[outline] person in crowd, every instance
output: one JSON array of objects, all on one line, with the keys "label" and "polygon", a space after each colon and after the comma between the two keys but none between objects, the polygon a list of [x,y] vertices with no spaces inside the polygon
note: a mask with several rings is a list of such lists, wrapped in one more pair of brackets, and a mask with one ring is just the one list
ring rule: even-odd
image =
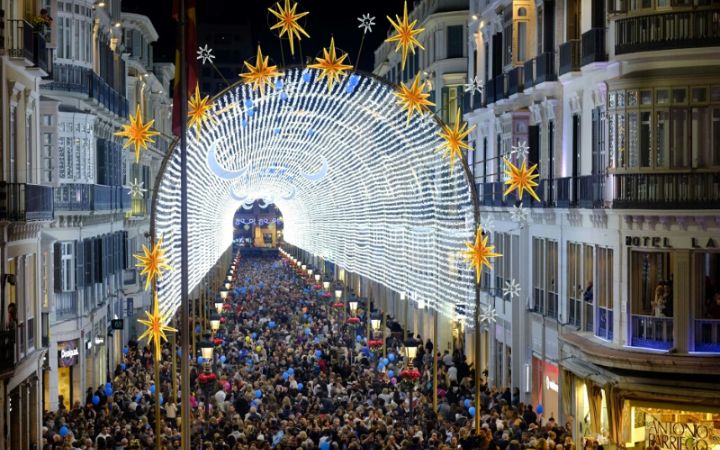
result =
[{"label": "person in crowd", "polygon": [[[309,450],[313,449],[432,450],[469,449],[498,450],[560,450],[558,446],[573,450],[570,432],[550,419],[541,424],[532,406],[520,403],[519,392],[482,385],[481,405],[475,410],[473,372],[461,350],[439,354],[436,344],[428,340],[422,350],[423,356],[407,362],[397,347],[387,348],[387,355],[369,348],[360,327],[347,324],[344,313],[332,307],[319,291],[293,271],[283,258],[243,258],[216,337],[213,362],[191,359],[190,389],[192,449],[210,450]],[[155,391],[161,393],[161,447],[166,450],[180,449],[181,410],[179,393],[173,390],[172,349],[164,344],[159,365],[160,385],[154,386],[154,360],[151,349],[131,340],[114,372],[111,383],[88,389],[86,397],[71,401],[72,407],[66,410],[61,397],[59,410],[44,412],[42,450],[155,449]],[[433,408],[432,352],[438,356],[438,411]],[[421,378],[413,382],[399,378],[402,370],[414,364]],[[475,433],[474,415],[479,413],[482,429]],[[217,378],[204,383],[203,373],[214,373]],[[177,369],[177,386],[182,386]]]}]

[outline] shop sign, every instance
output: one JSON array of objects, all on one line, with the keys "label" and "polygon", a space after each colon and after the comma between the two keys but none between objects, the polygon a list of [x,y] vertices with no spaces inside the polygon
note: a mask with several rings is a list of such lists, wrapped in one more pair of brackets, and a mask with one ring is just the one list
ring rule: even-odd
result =
[{"label": "shop sign", "polygon": [[78,363],[79,351],[76,339],[71,341],[58,342],[58,363],[59,367],[70,367]]},{"label": "shop sign", "polygon": [[669,422],[664,422],[654,418],[646,422],[646,429],[647,443],[656,445],[663,449],[682,450],[686,448],[689,450],[709,450],[711,447],[711,440],[716,437],[713,434],[714,427],[703,423]]},{"label": "shop sign", "polygon": [[[674,248],[671,244],[670,238],[666,237],[650,236],[625,236],[625,246],[660,248]],[[689,243],[686,243],[677,248],[717,248],[717,244],[713,238],[703,238],[691,237]]]},{"label": "shop sign", "polygon": [[546,389],[556,392],[560,391],[559,390],[558,382],[551,380],[549,376],[545,376],[545,381]]}]

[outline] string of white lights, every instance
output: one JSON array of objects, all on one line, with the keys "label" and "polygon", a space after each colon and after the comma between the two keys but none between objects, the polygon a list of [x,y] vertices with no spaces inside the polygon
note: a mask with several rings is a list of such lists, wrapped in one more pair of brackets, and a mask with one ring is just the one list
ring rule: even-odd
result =
[{"label": "string of white lights", "polygon": [[[325,81],[317,82],[315,72],[289,68],[276,89],[262,96],[239,84],[215,100],[216,120],[205,126],[200,136],[188,132],[188,167],[189,283],[192,290],[232,242],[233,214],[242,205],[260,199],[274,202],[283,213],[285,241],[390,288],[451,318],[467,321],[474,313],[474,274],[466,267],[459,252],[474,238],[474,220],[470,190],[459,162],[453,171],[440,150],[439,124],[429,115],[415,115],[406,127],[406,113],[398,105],[391,86],[371,77],[355,74],[357,85],[348,85],[349,76],[329,92]],[[156,235],[164,239],[170,266],[180,268],[180,229],[179,152],[172,153],[159,186],[155,224]],[[180,302],[180,271],[167,272],[159,283],[161,310],[175,312]]]}]

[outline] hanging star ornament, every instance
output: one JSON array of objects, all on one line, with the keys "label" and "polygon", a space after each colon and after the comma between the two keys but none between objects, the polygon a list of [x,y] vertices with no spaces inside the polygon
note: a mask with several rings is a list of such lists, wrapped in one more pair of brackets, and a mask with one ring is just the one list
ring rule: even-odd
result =
[{"label": "hanging star ornament", "polygon": [[146,189],[143,189],[144,182],[138,182],[137,178],[134,178],[134,181],[129,184],[130,188],[129,191],[129,195],[134,199],[142,199],[144,196],[143,192],[146,192]]},{"label": "hanging star ornament", "polygon": [[353,67],[352,65],[342,64],[348,55],[345,53],[339,57],[337,56],[333,36],[331,39],[330,48],[323,48],[323,58],[316,57],[316,63],[307,66],[308,68],[321,70],[318,80],[319,81],[326,77],[328,81],[328,91],[332,90],[333,82],[340,82],[340,76],[344,74],[347,70],[351,70]]},{"label": "hanging star ornament", "polygon": [[211,113],[213,106],[213,102],[211,101],[209,96],[202,97],[199,88],[199,83],[196,83],[196,87],[193,96],[188,99],[188,116],[190,129],[191,128],[195,127],[196,135],[199,138],[202,125],[207,122],[215,120]]},{"label": "hanging star ornament", "polygon": [[475,237],[474,243],[465,241],[466,248],[463,252],[465,258],[475,270],[476,276],[476,282],[479,283],[482,270],[484,265],[488,270],[492,270],[492,265],[490,262],[490,258],[495,258],[503,255],[494,252],[494,246],[487,245],[489,236],[483,234],[482,228],[478,227]]},{"label": "hanging star ornament", "polygon": [[299,42],[302,38],[302,35],[309,38],[309,35],[297,21],[308,14],[308,12],[296,12],[298,4],[294,3],[290,6],[290,0],[285,0],[283,8],[278,1],[275,6],[277,10],[268,7],[268,11],[274,15],[279,21],[269,29],[271,30],[280,29],[279,37],[281,37],[287,34],[289,40],[291,55],[294,55],[294,41],[296,38]]},{"label": "hanging star ornament", "polygon": [[491,232],[495,230],[495,222],[492,216],[486,214],[481,220],[481,228],[487,232]]},{"label": "hanging star ornament", "polygon": [[511,301],[515,297],[519,298],[521,289],[519,283],[514,279],[510,279],[512,280],[506,281],[502,291],[503,293],[503,297],[509,297]]},{"label": "hanging star ornament", "polygon": [[252,84],[252,90],[258,89],[261,96],[264,94],[266,86],[269,86],[275,90],[275,83],[271,80],[282,75],[278,70],[277,66],[269,65],[269,56],[263,56],[261,47],[258,45],[255,67],[247,61],[243,62],[248,71],[240,75],[244,82]]},{"label": "hanging star ornament", "polygon": [[495,323],[497,319],[497,314],[495,309],[491,306],[482,306],[481,311],[478,318],[481,323],[485,323],[489,324],[491,323]]},{"label": "hanging star ornament", "polygon": [[363,29],[365,35],[366,34],[372,32],[372,26],[375,26],[375,16],[371,17],[369,13],[357,18],[360,23],[359,28]]},{"label": "hanging star ornament", "polygon": [[145,286],[145,289],[148,289],[154,280],[162,277],[162,272],[166,270],[173,270],[167,263],[167,260],[165,256],[165,251],[162,247],[162,239],[159,239],[150,250],[147,246],[143,245],[143,249],[144,255],[136,254],[134,256],[139,262],[135,267],[142,269],[140,275],[147,275]]},{"label": "hanging star ornament", "polygon": [[161,356],[161,343],[168,340],[166,333],[178,331],[174,328],[165,324],[169,322],[170,314],[161,314],[159,310],[157,292],[154,292],[153,299],[153,310],[152,314],[146,311],[145,312],[147,319],[138,319],[138,322],[146,327],[145,331],[139,336],[139,340],[147,339],[148,345],[152,342],[154,349],[155,360],[160,362]]},{"label": "hanging star ornament", "polygon": [[484,89],[484,85],[480,77],[476,75],[471,81],[470,83],[464,85],[464,92],[478,93],[482,94]]},{"label": "hanging star ornament", "polygon": [[513,205],[513,207],[510,211],[510,216],[512,221],[517,222],[522,224],[527,222],[529,214],[528,210],[524,208],[522,204],[517,205]]},{"label": "hanging star ornament", "polygon": [[511,150],[510,154],[513,156],[517,156],[519,159],[523,159],[527,158],[529,152],[529,148],[526,141],[520,141],[515,145],[511,146]]},{"label": "hanging star ornament", "polygon": [[395,51],[402,49],[402,59],[401,68],[404,69],[407,57],[408,50],[415,54],[415,46],[423,50],[425,49],[418,40],[416,36],[423,32],[425,28],[415,28],[417,23],[417,19],[410,23],[408,17],[407,0],[404,3],[404,12],[402,20],[396,14],[396,20],[386,16],[397,33],[384,41],[387,42],[398,42]]},{"label": "hanging star ornament", "polygon": [[152,119],[146,123],[143,123],[140,105],[138,104],[136,108],[136,116],[130,115],[129,120],[129,124],[122,125],[123,130],[113,134],[116,136],[127,138],[123,148],[124,149],[134,145],[136,163],[139,162],[141,149],[147,150],[149,144],[155,143],[153,137],[161,133],[151,129],[155,119]]},{"label": "hanging star ornament", "polygon": [[518,193],[518,200],[522,200],[524,191],[526,191],[537,201],[541,201],[533,189],[539,184],[534,180],[540,176],[534,172],[537,167],[537,163],[528,169],[527,166],[526,160],[523,160],[522,164],[519,168],[513,164],[508,159],[504,158],[505,163],[509,169],[505,169],[505,174],[508,178],[505,182],[505,184],[509,185],[503,194],[503,198],[516,189]]},{"label": "hanging star ornament", "polygon": [[459,108],[456,112],[454,127],[450,128],[448,125],[443,125],[443,131],[439,134],[445,141],[440,148],[444,150],[445,154],[450,160],[451,166],[451,170],[453,169],[455,160],[462,160],[463,153],[462,149],[473,150],[473,148],[466,143],[465,140],[475,127],[468,128],[466,123],[462,123],[460,115],[460,111]]},{"label": "hanging star ornament", "polygon": [[198,47],[197,54],[197,60],[201,60],[203,65],[207,63],[212,64],[216,56],[212,54],[212,49],[208,47],[208,43],[203,46]]},{"label": "hanging star ornament", "polygon": [[398,99],[398,103],[402,105],[402,109],[407,112],[407,117],[406,126],[408,126],[413,112],[416,111],[420,113],[427,111],[430,106],[434,106],[434,103],[428,100],[431,94],[424,91],[426,83],[422,81],[419,72],[414,79],[411,85],[408,86],[401,82],[399,89],[399,92],[395,92],[395,95]]}]

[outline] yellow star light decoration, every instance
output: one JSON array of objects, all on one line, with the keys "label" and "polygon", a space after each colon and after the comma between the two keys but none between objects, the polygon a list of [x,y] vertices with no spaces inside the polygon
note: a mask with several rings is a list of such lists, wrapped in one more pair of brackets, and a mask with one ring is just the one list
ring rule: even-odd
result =
[{"label": "yellow star light decoration", "polygon": [[435,104],[428,100],[430,93],[423,92],[427,83],[421,81],[420,74],[418,73],[410,86],[407,86],[403,83],[401,83],[399,90],[395,95],[405,111],[407,111],[407,119],[406,126],[408,125],[413,112],[414,111],[421,113]]},{"label": "yellow star light decoration", "polygon": [[152,314],[146,311],[145,312],[147,319],[138,319],[138,322],[146,327],[145,331],[139,336],[139,340],[147,339],[148,344],[153,343],[155,360],[160,362],[161,356],[161,341],[167,341],[167,332],[178,332],[175,328],[165,325],[169,320],[169,314],[161,314],[159,310],[157,293],[155,291],[153,298],[153,310]]},{"label": "yellow star light decoration", "polygon": [[463,149],[472,150],[474,149],[466,143],[465,140],[475,127],[468,128],[467,124],[462,122],[459,108],[456,113],[454,126],[452,128],[446,125],[443,125],[443,131],[437,134],[445,140],[441,147],[450,160],[451,164],[451,170],[453,169],[455,160],[461,160],[463,155],[462,152]]},{"label": "yellow star light decoration", "polygon": [[423,32],[425,28],[415,28],[417,23],[417,19],[410,23],[408,16],[407,1],[404,2],[404,14],[402,20],[396,14],[396,20],[394,20],[388,16],[386,16],[397,33],[384,41],[387,42],[398,42],[395,51],[402,49],[402,69],[404,69],[408,52],[409,49],[414,55],[416,46],[424,50],[424,48],[418,40],[416,36]]},{"label": "yellow star light decoration", "polygon": [[537,163],[528,169],[525,159],[519,168],[506,158],[503,159],[508,168],[504,171],[508,179],[504,182],[509,186],[503,194],[503,198],[516,189],[518,193],[518,199],[522,199],[524,191],[527,191],[536,201],[540,201],[540,199],[534,190],[534,187],[538,186],[538,183],[534,180],[540,176],[534,172],[537,167]]},{"label": "yellow star light decoration", "polygon": [[151,129],[155,119],[152,119],[146,123],[143,123],[140,105],[138,104],[136,108],[136,116],[129,115],[129,124],[123,125],[123,130],[114,133],[115,136],[124,137],[127,139],[122,149],[124,149],[134,144],[136,162],[139,162],[141,149],[147,149],[149,144],[156,142],[151,138],[160,134],[160,133]]},{"label": "yellow star light decoration", "polygon": [[492,270],[492,265],[490,262],[490,258],[495,258],[503,255],[494,252],[494,246],[487,245],[487,243],[489,236],[483,236],[482,228],[478,227],[475,237],[474,243],[466,241],[465,244],[467,248],[463,252],[465,258],[475,270],[476,274],[476,282],[479,283],[481,274],[484,266],[489,270]]},{"label": "yellow star light decoration", "polygon": [[260,45],[258,47],[255,67],[247,61],[243,62],[248,70],[249,71],[240,75],[244,82],[252,84],[252,89],[259,89],[261,97],[264,93],[266,85],[275,88],[272,78],[278,77],[282,75],[278,70],[277,66],[273,65],[269,65],[269,56],[263,56]]},{"label": "yellow star light decoration", "polygon": [[330,48],[323,48],[323,58],[316,57],[316,63],[307,66],[309,68],[322,70],[317,80],[321,80],[326,77],[328,81],[328,90],[332,90],[333,82],[335,81],[339,83],[341,75],[344,75],[345,71],[352,69],[353,65],[342,64],[348,55],[346,53],[339,57],[337,56],[334,42],[334,38],[331,37]]},{"label": "yellow star light decoration", "polygon": [[279,21],[269,29],[271,30],[280,29],[279,37],[287,34],[289,41],[291,54],[294,55],[294,41],[296,38],[299,42],[302,38],[301,34],[308,38],[310,37],[298,22],[299,19],[310,13],[306,12],[297,13],[296,11],[298,4],[294,3],[290,6],[290,0],[285,0],[283,8],[278,1],[275,6],[277,10],[268,7],[268,11],[274,15]]},{"label": "yellow star light decoration", "polygon": [[209,96],[201,97],[199,89],[199,83],[196,83],[195,93],[188,101],[188,110],[189,126],[195,128],[196,134],[199,138],[201,127],[206,122],[213,121],[216,119],[210,114],[213,107],[213,102],[211,101]]},{"label": "yellow star light decoration", "polygon": [[172,270],[171,266],[168,265],[165,256],[165,251],[162,247],[162,238],[155,243],[151,249],[144,245],[143,246],[144,255],[136,254],[133,256],[140,262],[135,266],[141,269],[141,275],[147,275],[145,286],[145,289],[148,289],[153,281],[162,277],[162,272],[165,270]]}]

